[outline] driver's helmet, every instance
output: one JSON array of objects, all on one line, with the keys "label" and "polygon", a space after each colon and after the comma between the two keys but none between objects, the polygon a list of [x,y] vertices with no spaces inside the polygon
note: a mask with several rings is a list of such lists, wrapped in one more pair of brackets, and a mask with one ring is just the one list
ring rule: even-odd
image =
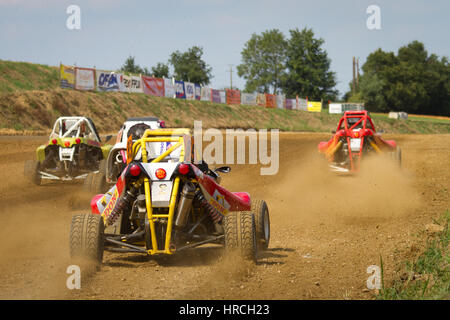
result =
[{"label": "driver's helmet", "polygon": [[130,128],[128,132],[128,136],[132,135],[132,140],[134,141],[140,139],[143,135],[147,129],[151,129],[152,128],[148,125],[144,123],[140,123],[135,125],[134,125]]}]

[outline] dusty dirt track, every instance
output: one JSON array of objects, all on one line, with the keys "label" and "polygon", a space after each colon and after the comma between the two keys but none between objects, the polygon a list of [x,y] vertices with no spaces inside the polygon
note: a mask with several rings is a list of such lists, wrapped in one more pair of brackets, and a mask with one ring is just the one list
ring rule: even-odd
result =
[{"label": "dusty dirt track", "polygon": [[88,211],[89,201],[79,195],[81,184],[48,183],[39,187],[28,184],[23,177],[24,160],[33,158],[35,148],[47,139],[40,137],[0,137],[0,227],[0,299],[348,299],[372,299],[374,292],[366,290],[367,266],[380,264],[380,255],[383,259],[387,279],[392,276],[398,263],[414,252],[415,234],[449,207],[450,173],[450,135],[390,135],[385,137],[397,140],[403,151],[403,168],[400,172],[388,163],[369,160],[358,177],[339,177],[326,171],[323,162],[316,153],[317,142],[328,138],[330,134],[280,133],[280,170],[276,176],[260,176],[259,166],[234,165],[231,173],[223,175],[223,185],[233,191],[248,191],[256,198],[265,199],[269,206],[272,230],[269,250],[261,255],[256,265],[240,265],[222,257],[222,250],[217,247],[200,248],[165,259],[157,259],[134,254],[123,255],[106,253],[101,271],[92,273],[82,273],[82,290],[70,290],[66,289],[66,268],[71,264],[68,254],[68,241],[71,217],[75,213]]}]

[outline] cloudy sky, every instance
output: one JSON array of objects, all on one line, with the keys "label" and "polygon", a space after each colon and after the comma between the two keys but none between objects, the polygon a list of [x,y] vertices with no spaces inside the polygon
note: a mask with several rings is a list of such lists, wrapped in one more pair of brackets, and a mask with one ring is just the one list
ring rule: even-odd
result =
[{"label": "cloudy sky", "polygon": [[[50,65],[67,64],[111,70],[118,69],[129,55],[134,55],[138,64],[149,68],[159,62],[167,62],[170,54],[176,50],[184,51],[194,45],[203,46],[205,61],[212,67],[213,77],[211,87],[222,88],[230,84],[229,64],[235,66],[241,63],[241,50],[252,35],[270,29],[280,29],[287,37],[290,29],[312,28],[316,36],[325,40],[324,48],[332,61],[331,68],[337,75],[337,88],[341,95],[347,90],[352,77],[352,56],[359,57],[362,66],[368,54],[379,48],[388,51],[394,51],[413,40],[418,40],[424,43],[429,53],[435,53],[440,56],[450,56],[450,0],[351,0],[329,1],[319,0],[311,1],[289,0],[149,0],[145,1],[129,0],[0,0],[0,59],[32,62]],[[70,15],[65,12],[70,5],[78,5],[81,10],[81,30],[69,30],[65,24]],[[365,24],[370,15],[366,11],[370,5],[378,5],[381,13],[381,30],[369,30]],[[244,79],[240,79],[234,70],[233,85],[243,89],[245,85]]]}]

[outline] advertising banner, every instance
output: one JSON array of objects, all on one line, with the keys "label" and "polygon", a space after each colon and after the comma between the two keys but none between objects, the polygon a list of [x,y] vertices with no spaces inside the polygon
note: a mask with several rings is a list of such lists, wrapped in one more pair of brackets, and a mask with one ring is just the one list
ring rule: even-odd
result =
[{"label": "advertising banner", "polygon": [[286,109],[290,110],[294,110],[297,109],[296,106],[296,99],[286,99],[286,105],[285,103]]},{"label": "advertising banner", "polygon": [[308,103],[307,99],[298,98],[297,107],[298,110],[307,111],[308,111],[307,101]]},{"label": "advertising banner", "polygon": [[240,92],[239,90],[226,89],[226,103],[230,105],[240,105],[241,101]]},{"label": "advertising banner", "polygon": [[226,92],[223,90],[219,90],[220,94],[220,103],[226,104]]},{"label": "advertising banner", "polygon": [[195,100],[201,100],[201,86],[197,84],[195,84]]},{"label": "advertising banner", "polygon": [[322,108],[322,102],[308,101],[307,111],[312,112],[321,112]]},{"label": "advertising banner", "polygon": [[266,97],[264,93],[258,93],[257,96],[257,105],[260,106],[265,107],[266,105]]},{"label": "advertising banner", "polygon": [[285,95],[276,95],[276,104],[277,108],[284,109],[285,107]]},{"label": "advertising banner", "polygon": [[329,106],[329,113],[332,114],[341,114],[342,112],[342,104],[338,103],[330,103]]},{"label": "advertising banner", "polygon": [[212,101],[212,99],[211,88],[203,87],[201,89],[201,100],[204,101]]},{"label": "advertising banner", "polygon": [[154,96],[163,97],[165,96],[164,89],[164,79],[145,76],[140,77],[142,78],[143,92],[146,94]]},{"label": "advertising banner", "polygon": [[276,96],[272,94],[267,94],[267,93],[265,94],[266,100],[266,108],[276,108]]},{"label": "advertising banner", "polygon": [[244,105],[256,105],[257,103],[257,94],[255,93],[241,93],[241,104]]},{"label": "advertising banner", "polygon": [[95,70],[90,68],[83,68],[75,67],[75,89],[80,90],[95,90]]},{"label": "advertising banner", "polygon": [[119,84],[120,80],[120,75],[117,74],[113,72],[97,70],[95,71],[96,77],[96,83],[97,91],[110,92],[115,92],[120,90]]},{"label": "advertising banner", "polygon": [[217,103],[221,103],[221,97],[220,90],[212,89],[211,88],[212,102]]},{"label": "advertising banner", "polygon": [[175,80],[174,87],[175,85],[175,90],[176,98],[183,99],[187,98],[186,97],[185,92],[185,86],[183,81]]},{"label": "advertising banner", "polygon": [[121,76],[120,74],[120,81],[119,88],[120,86],[120,91],[127,92],[139,93],[143,93],[141,77],[137,76],[131,76],[122,74]]},{"label": "advertising banner", "polygon": [[66,66],[61,64],[60,67],[60,84],[61,88],[72,88],[73,90],[75,83],[75,71],[74,67],[70,66]]},{"label": "advertising banner", "polygon": [[175,96],[175,87],[173,84],[173,83],[172,79],[170,79],[164,78],[164,87],[165,97],[170,98],[174,98]]},{"label": "advertising banner", "polygon": [[192,83],[188,82],[184,82],[185,90],[185,96],[186,100],[195,100],[195,85]]}]

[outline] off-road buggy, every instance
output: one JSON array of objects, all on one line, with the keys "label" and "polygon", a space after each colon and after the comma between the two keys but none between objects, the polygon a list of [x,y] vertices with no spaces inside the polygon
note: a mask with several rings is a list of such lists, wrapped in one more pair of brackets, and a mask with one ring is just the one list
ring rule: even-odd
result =
[{"label": "off-road buggy", "polygon": [[369,112],[365,111],[347,111],[340,120],[337,129],[334,133],[334,136],[328,141],[319,143],[318,148],[319,152],[324,154],[329,162],[329,166],[333,171],[343,173],[351,173],[359,170],[361,159],[371,154],[380,154],[387,153],[400,167],[401,163],[401,150],[393,140],[384,140],[379,133],[377,133]]},{"label": "off-road buggy", "polygon": [[127,119],[121,127],[117,135],[116,141],[105,159],[100,162],[99,171],[98,173],[92,173],[88,175],[84,183],[84,190],[91,193],[104,193],[113,185],[117,182],[117,178],[126,166],[126,158],[127,138],[131,135],[134,142],[141,137],[147,129],[157,129],[165,127],[165,122],[155,117],[136,117]]},{"label": "off-road buggy", "polygon": [[270,229],[269,210],[264,200],[252,200],[247,192],[230,192],[219,184],[219,172],[230,172],[230,167],[221,167],[212,171],[205,162],[193,163],[193,140],[188,129],[161,129],[146,131],[142,138],[133,143],[131,135],[128,140],[126,167],[119,177],[116,184],[106,193],[97,195],[91,200],[91,213],[75,215],[72,220],[70,235],[70,249],[71,257],[91,260],[100,265],[104,250],[139,253],[151,255],[171,255],[184,250],[206,244],[219,244],[232,251],[237,251],[241,256],[251,261],[256,259],[258,250],[263,250],[268,247],[270,238]]},{"label": "off-road buggy", "polygon": [[[40,185],[42,179],[53,180],[67,181],[85,178],[90,172],[99,171],[99,164],[108,154],[112,146],[102,143],[94,124],[91,119],[84,117],[59,117],[55,123],[47,144],[39,146],[36,151],[37,156],[37,160],[29,160],[25,162],[24,173],[25,177],[35,184]],[[107,140],[112,137],[108,136]]]}]

